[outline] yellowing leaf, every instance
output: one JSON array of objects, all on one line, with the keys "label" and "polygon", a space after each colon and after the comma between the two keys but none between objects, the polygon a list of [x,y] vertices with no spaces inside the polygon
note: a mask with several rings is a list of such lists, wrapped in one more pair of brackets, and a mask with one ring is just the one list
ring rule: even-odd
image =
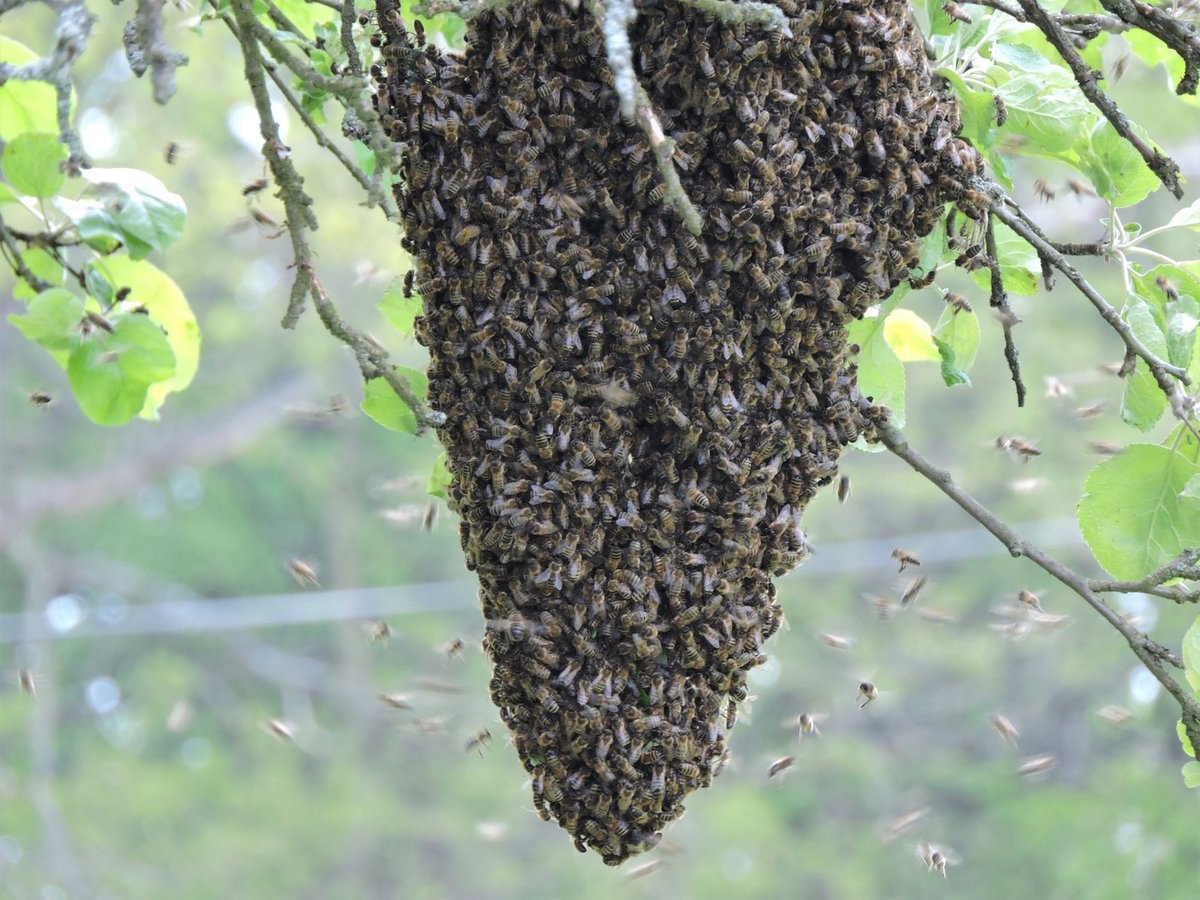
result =
[{"label": "yellowing leaf", "polygon": [[883,325],[884,338],[901,362],[940,361],[941,357],[932,337],[932,331],[928,323],[917,314],[908,309],[896,309],[888,316]]}]

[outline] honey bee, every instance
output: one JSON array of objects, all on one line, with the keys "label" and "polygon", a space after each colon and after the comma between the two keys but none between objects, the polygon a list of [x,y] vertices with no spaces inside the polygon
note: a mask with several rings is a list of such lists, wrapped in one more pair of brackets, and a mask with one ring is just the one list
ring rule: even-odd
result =
[{"label": "honey bee", "polygon": [[891,552],[891,557],[899,562],[899,571],[902,572],[909,566],[920,566],[922,561],[911,551],[900,548],[896,548]]},{"label": "honey bee", "polygon": [[839,503],[844,503],[850,495],[851,489],[851,482],[849,476],[842,475],[839,480],[837,490],[837,496]]},{"label": "honey bee", "polygon": [[28,402],[32,405],[38,407],[44,407],[48,405],[52,402],[53,398],[51,394],[42,390],[33,390],[27,396]]},{"label": "honey bee", "polygon": [[906,608],[915,602],[926,582],[925,576],[920,576],[909,583],[906,587],[901,597],[900,604],[902,608]]},{"label": "honey bee", "polygon": [[768,770],[767,777],[772,778],[789,770],[793,765],[795,761],[794,756],[785,756],[772,762]]},{"label": "honey bee", "polygon": [[26,669],[19,669],[17,673],[19,687],[22,692],[31,698],[36,699],[37,695],[35,679],[32,673]]},{"label": "honey bee", "polygon": [[1077,197],[1096,197],[1097,193],[1091,186],[1084,182],[1077,179],[1067,179],[1067,188]]},{"label": "honey bee", "polygon": [[442,646],[440,651],[443,657],[447,660],[455,657],[462,658],[462,654],[465,646],[462,638],[454,637]]},{"label": "honey bee", "polygon": [[994,714],[989,716],[989,720],[996,732],[1003,741],[1015,748],[1018,747],[1018,742],[1019,732],[1009,719],[1000,714]]},{"label": "honey bee", "polygon": [[169,165],[174,165],[178,160],[181,150],[180,146],[177,142],[171,141],[165,145],[163,153],[164,161]]},{"label": "honey bee", "polygon": [[464,748],[465,752],[477,751],[482,758],[482,749],[493,739],[490,730],[484,728],[475,733],[466,743]]},{"label": "honey bee", "polygon": [[286,566],[298,584],[304,586],[320,587],[316,571],[312,565],[305,561],[299,558],[293,558],[287,561]]},{"label": "honey bee", "polygon": [[242,187],[242,195],[248,198],[252,197],[260,193],[268,187],[270,183],[268,179],[263,178],[249,182]]},{"label": "honey bee", "polygon": [[879,692],[877,687],[871,681],[861,681],[858,687],[858,696],[861,701],[858,705],[861,710],[879,697]]},{"label": "honey bee", "polygon": [[1030,757],[1024,760],[1018,768],[1017,773],[1023,777],[1033,777],[1050,771],[1057,766],[1057,758],[1053,755],[1047,755],[1049,754]]},{"label": "honey bee", "polygon": [[264,724],[269,733],[281,740],[290,742],[294,741],[294,732],[291,725],[277,718],[271,718]]},{"label": "honey bee", "polygon": [[941,7],[942,9],[951,20],[967,24],[973,24],[973,19],[954,2],[944,2]]}]

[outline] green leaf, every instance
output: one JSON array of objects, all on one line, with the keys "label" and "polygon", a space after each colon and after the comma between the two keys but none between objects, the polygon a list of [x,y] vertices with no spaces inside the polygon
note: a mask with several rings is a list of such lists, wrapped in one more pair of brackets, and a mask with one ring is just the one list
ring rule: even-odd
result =
[{"label": "green leaf", "polygon": [[10,186],[3,182],[0,182],[0,206],[9,203],[20,202],[20,197]]},{"label": "green leaf", "polygon": [[1193,758],[1196,756],[1196,752],[1186,732],[1186,729],[1181,719],[1177,723],[1177,733],[1185,753]]},{"label": "green leaf", "polygon": [[971,142],[979,150],[986,150],[994,144],[998,133],[994,95],[989,91],[977,90],[968,85],[957,72],[948,67],[942,67],[937,72],[950,82],[959,101],[962,126],[960,135]]},{"label": "green leaf", "polygon": [[955,310],[954,306],[946,305],[932,333],[935,340],[945,342],[953,352],[956,365],[964,373],[970,370],[976,357],[981,338],[980,325],[976,313],[972,310]]},{"label": "green leaf", "polygon": [[884,338],[901,362],[937,361],[941,358],[932,338],[931,329],[927,322],[914,312],[907,309],[897,309],[886,318],[883,326]]},{"label": "green leaf", "polygon": [[453,477],[448,468],[448,456],[444,451],[435,461],[430,476],[427,492],[431,495],[445,500],[449,500],[449,488],[453,481]]},{"label": "green leaf", "polygon": [[1200,617],[1199,615],[1184,635],[1182,651],[1187,679],[1193,690],[1200,696]]},{"label": "green leaf", "polygon": [[[1153,375],[1142,360],[1138,359],[1133,373],[1125,379],[1120,418],[1128,424],[1142,431],[1148,431],[1156,425],[1167,407],[1168,401]],[[1167,341],[1150,306],[1144,299],[1136,295],[1131,298],[1123,316],[1133,333],[1158,358],[1168,357]]]},{"label": "green leaf", "polygon": [[1200,302],[1189,296],[1181,296],[1179,300],[1168,304],[1166,310],[1166,338],[1168,350],[1168,358],[1171,364],[1185,368],[1191,363],[1197,327],[1200,323]]},{"label": "green leaf", "polygon": [[1145,577],[1156,567],[1174,558],[1185,548],[1200,544],[1200,503],[1181,494],[1190,479],[1200,473],[1200,466],[1169,448],[1151,444],[1136,444],[1128,446],[1122,454],[1102,462],[1091,471],[1085,483],[1085,493],[1077,505],[1078,522],[1086,542],[1099,563],[1115,578],[1133,580]]},{"label": "green leaf", "polygon": [[360,169],[369,177],[375,173],[376,161],[376,155],[375,151],[371,149],[361,140],[355,140],[351,143],[355,154],[356,161]]},{"label": "green leaf", "polygon": [[[854,360],[857,367],[857,386],[862,395],[889,409],[892,423],[898,428],[902,428],[905,421],[905,374],[903,365],[884,338],[883,327],[888,315],[909,291],[907,285],[902,285],[879,307],[876,314],[851,323],[848,330],[848,342],[861,348]],[[873,447],[860,439],[854,446],[870,452],[879,452]]]},{"label": "green leaf", "polygon": [[1186,788],[1200,788],[1200,762],[1193,761],[1184,765],[1182,769],[1182,774]]},{"label": "green leaf", "polygon": [[422,311],[422,299],[417,295],[408,298],[404,297],[401,283],[397,282],[391,285],[378,305],[379,310],[392,325],[403,335],[409,335],[413,333],[415,319]]},{"label": "green leaf", "polygon": [[[53,86],[43,82],[10,78],[0,88],[0,142],[10,142],[25,133],[38,132],[57,134],[59,130],[57,115],[55,90]],[[20,67],[37,60],[38,54],[24,45],[0,34],[0,62]]]},{"label": "green leaf", "polygon": [[1022,154],[1054,157],[1079,145],[1094,123],[1096,115],[1080,92],[1072,76],[1061,67],[1052,65],[1048,70],[1017,74],[996,88],[996,92],[1007,106],[1008,116],[1005,130],[1025,137],[1028,141],[1022,148]]},{"label": "green leaf", "polygon": [[36,295],[27,305],[27,311],[24,315],[11,314],[8,319],[25,337],[52,351],[72,349],[78,345],[81,337],[80,324],[84,314],[84,302],[78,296],[63,288],[52,288]]},{"label": "green leaf", "polygon": [[[363,400],[360,406],[363,412],[379,424],[391,430],[413,434],[417,433],[418,423],[415,413],[384,378],[378,377],[366,380]],[[396,367],[397,371],[408,379],[418,397],[423,397],[427,389],[427,378],[424,373],[405,367]]]},{"label": "green leaf", "polygon": [[[52,286],[61,285],[65,279],[65,271],[57,259],[45,249],[37,247],[21,252],[21,257],[24,264],[30,271],[34,275]],[[38,292],[22,279],[17,279],[12,289],[13,298],[26,301],[36,296]]]},{"label": "green leaf", "polygon": [[48,198],[54,196],[66,182],[62,166],[69,156],[67,150],[54,134],[42,132],[24,132],[6,144],[0,163],[4,176],[14,189],[22,193],[39,198]]},{"label": "green leaf", "polygon": [[124,287],[130,290],[117,308],[131,313],[139,307],[144,307],[150,319],[164,331],[175,358],[174,374],[170,378],[157,380],[147,394],[145,407],[140,413],[143,418],[154,419],[168,394],[186,388],[191,382],[198,368],[201,340],[199,325],[183,292],[171,278],[148,261],[121,256],[110,256],[91,262],[88,272],[108,283],[114,296]]},{"label": "green leaf", "polygon": [[169,191],[156,177],[140,170],[124,168],[92,168],[83,170],[82,175],[103,200],[107,223],[100,220],[90,224],[101,230],[111,224],[134,260],[143,258],[151,251],[162,251],[181,236],[187,212],[183,198]]},{"label": "green leaf", "polygon": [[932,338],[941,357],[940,372],[946,386],[950,387],[961,384],[971,386],[971,381],[967,374],[957,366],[955,352],[949,344],[937,338]]},{"label": "green leaf", "polygon": [[[1036,252],[1026,241],[1001,222],[994,222],[994,231],[998,260],[1005,289],[1010,293],[1027,296],[1037,293],[1041,271],[1041,264]],[[977,284],[986,290],[990,290],[990,273],[988,269],[982,268],[973,272],[972,276]]]},{"label": "green leaf", "polygon": [[74,226],[81,240],[89,247],[104,255],[114,252],[118,247],[127,242],[144,256],[151,249],[138,239],[127,234],[116,222],[107,204],[96,199],[84,199],[76,200],[60,197],[55,202],[60,211],[64,213]]},{"label": "green leaf", "polygon": [[1184,209],[1178,211],[1169,221],[1166,226],[1168,228],[1191,227],[1200,227],[1200,200],[1197,200]]},{"label": "green leaf", "polygon": [[[1151,171],[1135,148],[1119,135],[1110,123],[1103,121],[1092,130],[1089,144],[1080,154],[1080,168],[1091,180],[1099,195],[1119,208],[1136,205],[1159,186],[1158,177]],[[1131,122],[1132,130],[1150,145],[1151,143],[1144,129]]]},{"label": "green leaf", "polygon": [[82,411],[96,424],[119,425],[129,421],[144,408],[150,386],[173,376],[176,368],[175,356],[167,339],[160,328],[146,316],[127,314],[115,321],[113,334],[96,331],[71,353],[67,367],[68,380]]}]

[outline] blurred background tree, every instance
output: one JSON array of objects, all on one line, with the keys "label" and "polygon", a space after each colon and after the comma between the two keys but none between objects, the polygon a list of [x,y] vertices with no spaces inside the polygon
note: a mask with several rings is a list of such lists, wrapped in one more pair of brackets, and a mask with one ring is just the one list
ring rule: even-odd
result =
[{"label": "blurred background tree", "polygon": [[[121,48],[122,14],[103,12],[74,66],[73,123],[95,168],[135,167],[158,180],[93,180],[89,198],[137,198],[154,227],[111,215],[92,239],[120,239],[178,285],[198,320],[204,350],[192,385],[157,410],[158,420],[99,429],[72,400],[70,375],[15,327],[0,326],[0,893],[14,897],[242,897],[727,895],[769,896],[1192,897],[1200,886],[1197,798],[1179,783],[1178,710],[1104,623],[1028,561],[1018,561],[889,453],[843,458],[854,489],[843,505],[831,491],[814,501],[806,521],[817,554],[778,585],[790,627],[771,642],[772,660],[751,676],[757,698],[732,738],[733,762],[712,789],[695,795],[639,880],[573,852],[562,831],[537,820],[514,752],[489,702],[474,581],[464,569],[452,515],[425,526],[436,443],[383,430],[358,411],[362,365],[309,315],[288,335],[277,324],[293,275],[282,206],[268,185],[257,115],[246,92],[238,43],[197,10],[158,7],[167,44],[187,56],[171,103],[154,107]],[[1122,358],[1122,342],[1064,288],[1012,298],[1030,401],[1015,408],[999,329],[985,317],[970,387],[945,388],[938,362],[907,353],[907,437],[952,469],[972,493],[1044,548],[1088,574],[1100,575],[1070,514],[1098,452],[1132,440],[1119,415],[1125,385],[1099,366]],[[424,368],[424,352],[393,326],[405,259],[395,229],[348,197],[347,182],[276,93],[276,115],[321,222],[309,238],[326,290],[349,319],[411,369]],[[1200,171],[1195,98],[1173,98],[1143,36],[1102,33],[1087,45],[1113,94],[1193,177]],[[1113,209],[1061,161],[1013,153],[1013,192],[1059,240],[1097,241]],[[51,52],[64,4],[4,4],[0,60],[18,66]],[[1118,610],[1176,648],[1196,609],[1134,592],[1117,596]],[[999,626],[1023,589],[1066,626],[1012,639]],[[896,573],[895,548],[915,552],[927,581],[916,609],[881,618],[879,597],[898,601],[913,572]],[[35,213],[22,186],[0,198],[7,227],[36,231]],[[1178,207],[1161,191],[1121,214],[1126,221],[1166,222]],[[1107,296],[1124,296],[1120,268],[1096,258],[1083,269]],[[277,5],[313,34],[335,11],[298,2]],[[15,277],[0,292],[4,312],[28,316],[32,292]],[[932,323],[943,314],[939,291],[907,296],[904,308]],[[917,857],[921,840],[946,849],[951,863],[944,883]],[[1033,440],[1042,454],[1024,462],[996,447],[997,434]],[[463,34],[460,20],[440,15],[426,29],[452,46]],[[980,306],[987,295],[968,275],[938,279]],[[1192,256],[1195,231],[1166,234],[1162,253]],[[882,696],[860,712],[855,701],[860,680],[877,683]],[[1043,774],[1019,776],[1021,763],[1050,755],[1057,763]],[[119,392],[89,410],[145,409]],[[13,107],[0,103],[0,137],[13,145]],[[797,715],[814,714],[821,733],[798,738]],[[773,759],[796,757],[785,778],[766,779]],[[476,753],[463,746],[485,727],[497,738]],[[8,184],[24,184],[17,154],[3,166]],[[1015,725],[1017,748],[1000,738],[993,716]],[[295,560],[311,567],[318,585],[297,584]],[[60,193],[77,200],[86,185],[71,177]],[[186,227],[177,228],[173,196],[186,208]],[[172,347],[173,378],[187,352]],[[1001,18],[967,6],[980,23]]]}]

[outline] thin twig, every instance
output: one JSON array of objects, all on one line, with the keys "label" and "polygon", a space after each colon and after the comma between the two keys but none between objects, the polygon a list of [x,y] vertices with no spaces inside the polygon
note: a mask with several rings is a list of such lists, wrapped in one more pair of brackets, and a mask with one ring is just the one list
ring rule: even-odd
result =
[{"label": "thin twig", "polygon": [[1143,360],[1165,393],[1170,397],[1179,392],[1173,379],[1184,385],[1191,384],[1185,370],[1161,360],[1141,342],[1122,319],[1116,309],[1086,281],[1076,268],[1057,250],[1036,225],[1018,207],[1015,212],[998,202],[992,209],[992,214],[1007,225],[1042,255],[1078,289],[1093,305],[1107,324],[1117,333],[1132,353]]},{"label": "thin twig", "polygon": [[163,0],[137,0],[135,15],[125,26],[124,41],[127,59],[135,75],[140,77],[150,70],[154,98],[157,103],[164,104],[172,97],[176,90],[175,69],[188,63],[188,57],[170,47],[166,42],[163,15]]},{"label": "thin twig", "polygon": [[1108,253],[1109,245],[1107,241],[1102,241],[1075,243],[1049,241],[1050,245],[1059,253],[1065,256],[1103,256]]},{"label": "thin twig", "polygon": [[[1087,36],[1094,37],[1100,32],[1121,33],[1131,30],[1132,26],[1116,17],[1097,14],[1067,13],[1055,13],[1052,18],[1064,28],[1084,30]],[[1028,18],[1018,6],[1005,0],[970,0],[973,4],[988,7],[1004,13],[1021,22],[1027,22]]]},{"label": "thin twig", "polygon": [[222,14],[222,18],[238,40],[243,53],[245,74],[260,121],[260,131],[264,139],[263,152],[279,190],[278,195],[284,203],[288,231],[293,250],[296,277],[291,290],[288,306],[282,322],[284,328],[293,328],[301,315],[310,286],[310,250],[305,235],[305,230],[317,230],[318,223],[311,209],[312,199],[303,191],[303,180],[291,161],[288,148],[282,142],[278,125],[274,119],[264,74],[264,62],[259,45],[253,38],[256,22],[250,0],[232,0],[233,19],[227,14]]},{"label": "thin twig", "polygon": [[1200,580],[1200,549],[1190,548],[1184,550],[1174,559],[1160,566],[1143,579],[1134,581],[1121,581],[1089,580],[1088,584],[1090,589],[1098,593],[1110,592],[1119,593],[1146,593],[1172,600],[1179,604],[1200,602],[1200,590],[1187,591],[1171,587],[1162,587],[1167,582],[1176,579]]},{"label": "thin twig", "polygon": [[366,336],[345,322],[327,295],[315,273],[310,270],[307,279],[311,286],[311,293],[316,311],[327,331],[347,345],[354,354],[365,380],[382,377],[413,412],[417,418],[419,435],[427,425],[442,425],[445,421],[444,414],[428,410],[423,400],[417,397],[410,384],[389,361],[387,352]]},{"label": "thin twig", "polygon": [[9,265],[17,275],[35,291],[39,292],[49,289],[53,286],[35,275],[25,263],[13,234],[9,229],[0,215],[0,242],[3,246]]},{"label": "thin twig", "polygon": [[1182,661],[1176,654],[1133,626],[1099,597],[1088,580],[1029,542],[954,482],[949,472],[938,468],[908,444],[902,433],[865,400],[860,400],[860,407],[865,415],[872,417],[876,439],[911,468],[928,480],[1001,542],[1013,557],[1028,559],[1076,594],[1123,636],[1137,657],[1179,704],[1187,732],[1194,746],[1200,747],[1200,700],[1178,682],[1167,670],[1167,665],[1182,669]]},{"label": "thin twig", "polygon": [[1021,377],[1018,351],[1011,330],[1020,321],[1011,309],[1003,284],[1003,278],[996,243],[992,215],[988,213],[985,234],[985,246],[990,277],[990,305],[999,318],[1003,330],[1005,345],[1004,353],[1015,388],[1018,408],[1023,407],[1026,395],[1026,389]]},{"label": "thin twig", "polygon": [[389,220],[397,220],[399,216],[393,202],[374,180],[368,177],[357,164],[346,155],[320,126],[306,109],[284,79],[280,77],[276,67],[264,65],[264,69],[275,84],[278,91],[294,110],[313,136],[319,146],[331,153],[334,157],[367,192],[369,205],[379,205]]},{"label": "thin twig", "polygon": [[1017,0],[1030,22],[1038,27],[1059,53],[1070,68],[1081,90],[1087,98],[1108,120],[1120,136],[1136,149],[1149,167],[1177,199],[1182,199],[1183,193],[1179,178],[1179,166],[1174,160],[1149,146],[1134,130],[1134,126],[1111,98],[1098,88],[1096,73],[1083,60],[1052,15],[1035,0]]},{"label": "thin twig", "polygon": [[1176,88],[1177,95],[1195,94],[1200,80],[1200,37],[1192,25],[1183,22],[1166,11],[1139,0],[1100,0],[1102,6],[1130,25],[1146,32],[1159,39],[1178,54],[1185,64],[1184,74]]}]

